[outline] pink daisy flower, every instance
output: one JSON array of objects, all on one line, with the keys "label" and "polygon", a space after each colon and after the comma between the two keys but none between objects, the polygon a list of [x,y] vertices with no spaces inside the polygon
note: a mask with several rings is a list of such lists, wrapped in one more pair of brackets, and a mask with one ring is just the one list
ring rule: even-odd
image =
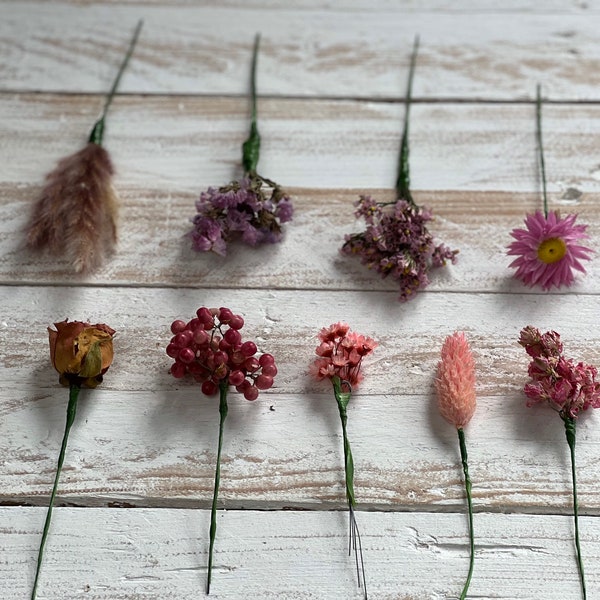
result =
[{"label": "pink daisy flower", "polygon": [[574,280],[574,271],[586,272],[580,260],[590,260],[591,249],[579,244],[579,241],[589,237],[585,232],[588,225],[575,225],[576,214],[568,215],[562,219],[557,211],[550,212],[546,218],[540,210],[528,215],[525,220],[526,229],[514,229],[510,234],[515,240],[509,247],[507,254],[518,257],[508,266],[517,269],[515,277],[531,288],[539,284],[545,291],[553,287],[570,286]]}]

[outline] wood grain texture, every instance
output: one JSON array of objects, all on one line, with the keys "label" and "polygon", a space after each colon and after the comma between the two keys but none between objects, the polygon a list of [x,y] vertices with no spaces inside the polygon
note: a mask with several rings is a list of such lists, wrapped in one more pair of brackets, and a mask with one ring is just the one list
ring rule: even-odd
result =
[{"label": "wood grain texture", "polygon": [[[198,389],[177,389],[167,392],[142,393],[98,391],[83,394],[78,418],[72,432],[57,499],[58,505],[181,508],[209,508],[212,497],[218,424],[217,403],[201,396]],[[219,506],[229,509],[277,510],[295,508],[320,511],[344,508],[343,452],[339,420],[332,394],[327,390],[295,396],[277,393],[267,394],[252,405],[232,393],[224,441]],[[464,489],[456,431],[439,417],[433,395],[355,396],[349,410],[349,431],[356,467],[356,494],[359,508],[378,511],[461,512],[464,508]],[[477,415],[467,432],[475,511],[571,515],[572,505],[568,451],[562,421],[548,409],[527,409],[520,393],[502,397],[480,396]],[[46,506],[51,489],[65,416],[67,391],[61,389],[23,398],[18,407],[4,412],[0,434],[4,464],[0,503]],[[578,475],[580,508],[583,514],[600,515],[597,455],[600,449],[598,416],[591,415],[580,422],[578,433]]]},{"label": "wood grain texture", "polygon": [[413,37],[420,33],[422,44],[414,96],[432,98],[515,99],[533,98],[533,82],[542,82],[553,99],[598,100],[599,76],[596,67],[599,57],[595,20],[599,8],[593,2],[525,3],[525,10],[514,2],[502,7],[486,2],[481,9],[445,2],[410,3],[405,7],[391,3],[345,3],[333,10],[334,3],[305,2],[298,6],[283,2],[225,4],[180,2],[174,7],[165,2],[12,2],[2,2],[4,17],[0,22],[0,50],[5,58],[0,69],[0,90],[13,91],[105,92],[109,86],[135,23],[142,17],[146,23],[136,53],[120,90],[127,93],[245,94],[247,87],[247,74],[252,38],[257,30],[264,34],[260,66],[260,89],[262,94],[375,98],[400,98]]},{"label": "wood grain texture", "polygon": [[[250,404],[232,393],[224,457],[222,499],[232,507],[339,506],[343,498],[340,430],[332,393],[326,382],[313,382],[307,375],[320,327],[344,318],[357,330],[375,336],[381,344],[365,367],[367,376],[350,407],[350,430],[357,466],[357,493],[362,505],[393,511],[397,505],[442,510],[462,504],[463,491],[455,431],[438,416],[432,385],[443,337],[455,329],[467,330],[477,359],[480,407],[468,434],[477,506],[503,511],[570,511],[569,474],[563,424],[550,409],[526,409],[521,389],[526,380],[527,356],[516,343],[519,329],[527,323],[560,329],[570,357],[600,363],[598,335],[588,327],[598,310],[598,296],[564,295],[558,303],[539,295],[422,294],[409,312],[393,303],[392,294],[368,293],[369,309],[344,303],[340,293],[290,291],[194,290],[13,287],[3,306],[15,317],[1,328],[4,368],[0,375],[3,413],[0,435],[2,452],[11,468],[2,474],[3,501],[38,502],[48,494],[63,426],[67,391],[54,383],[57,378],[47,358],[45,326],[59,315],[107,322],[117,330],[115,361],[99,390],[86,392],[63,478],[61,498],[81,505],[127,502],[140,506],[207,505],[212,490],[217,411],[215,401],[202,397],[196,384],[174,380],[168,373],[170,361],[164,352],[172,319],[191,317],[199,305],[240,307],[247,323],[247,335],[276,357],[279,370],[275,388]],[[580,422],[578,462],[582,508],[600,513],[600,496],[595,482],[600,478],[600,468],[594,458],[600,441],[595,414]]]},{"label": "wood grain texture", "polygon": [[[600,3],[579,1],[368,0],[248,0],[64,0],[0,2],[0,463],[0,597],[7,600],[27,598],[65,419],[67,392],[49,363],[46,326],[65,318],[104,321],[116,329],[115,360],[100,388],[82,393],[61,479],[38,598],[108,600],[194,598],[203,593],[218,419],[216,400],[202,396],[196,384],[171,378],[165,348],[173,318],[190,318],[199,306],[229,306],[246,318],[245,336],[276,356],[279,371],[275,387],[250,404],[232,392],[225,430],[213,597],[297,600],[361,597],[346,548],[342,443],[332,389],[307,377],[319,328],[342,319],[380,342],[349,407],[349,430],[356,466],[356,488],[371,600],[440,600],[458,596],[469,564],[464,489],[455,430],[438,415],[432,383],[443,337],[457,329],[466,331],[476,356],[478,409],[466,432],[474,496],[477,557],[470,598],[580,599],[574,553],[570,472],[563,423],[548,407],[526,409],[523,394],[528,359],[515,340],[526,324],[560,331],[569,357],[600,365],[600,268],[595,257],[573,288],[548,294],[526,289],[512,279],[505,253],[510,230],[541,205],[535,151],[533,94],[539,81],[544,93],[543,125],[551,208],[580,213],[596,252],[600,238],[600,118],[597,25]],[[140,41],[109,115],[105,142],[117,169],[115,184],[120,197],[119,247],[103,269],[86,278],[71,276],[68,264],[23,251],[22,230],[45,176],[60,158],[81,148],[97,116],[137,19],[146,20]],[[411,182],[417,201],[434,209],[433,233],[440,241],[460,249],[459,262],[436,275],[427,291],[407,305],[396,303],[397,288],[338,251],[345,235],[363,228],[353,217],[353,202],[363,193],[391,200],[404,107],[402,103],[410,49],[415,33],[421,36],[411,115]],[[281,245],[252,250],[233,244],[227,259],[191,252],[187,235],[199,192],[240,176],[240,146],[248,131],[248,72],[253,35],[263,33],[258,75],[262,173],[290,189],[297,211]],[[600,422],[590,413],[578,423],[577,459],[582,539],[590,599],[600,593]]]},{"label": "wood grain texture", "polygon": [[[147,510],[75,509],[57,508],[40,585],[40,598],[114,600],[127,598],[174,599],[194,597],[201,593],[205,580],[209,511],[192,510]],[[296,599],[361,598],[354,577],[352,560],[346,555],[346,516],[345,512],[241,511],[221,511],[219,515],[211,598],[237,598],[241,585],[247,597],[260,598]],[[468,565],[465,515],[391,514],[359,512],[370,597],[385,600],[411,600],[453,598],[461,591]],[[478,535],[474,578],[469,595],[474,598],[520,598],[552,600],[577,600],[579,594],[572,538],[572,523],[569,517],[551,516],[542,517],[476,514],[475,523]],[[41,508],[0,509],[0,520],[12,519],[0,533],[0,548],[8,559],[0,563],[0,572],[5,582],[5,600],[19,600],[28,594],[43,514]],[[593,598],[600,590],[600,521],[596,518],[581,518],[582,546],[588,562],[588,594]]]},{"label": "wood grain texture", "polygon": [[[97,99],[51,96],[4,96],[0,102],[9,118],[0,128],[0,157],[4,165],[4,180],[0,184],[1,205],[0,280],[9,283],[78,283],[200,287],[228,287],[234,280],[240,287],[395,290],[394,283],[382,281],[351,258],[338,255],[345,235],[363,227],[353,217],[353,204],[361,193],[370,193],[387,201],[394,178],[402,107],[386,104],[321,101],[263,101],[261,127],[264,137],[261,170],[288,188],[295,200],[296,215],[281,246],[248,250],[234,244],[227,259],[192,252],[187,236],[199,191],[239,176],[240,145],[248,129],[245,100],[183,99],[130,99],[117,101],[106,139],[118,172],[115,182],[121,199],[119,246],[106,266],[86,280],[71,275],[69,264],[24,252],[23,230],[44,176],[59,158],[77,149],[95,116]],[[521,226],[525,213],[541,207],[535,166],[534,109],[531,105],[425,104],[413,108],[411,171],[417,201],[434,209],[438,220],[431,226],[437,238],[460,251],[458,264],[433,276],[432,291],[523,292],[524,288],[512,280],[505,251],[511,229]],[[546,156],[551,206],[566,212],[577,211],[594,241],[600,232],[597,207],[600,190],[597,145],[598,106],[546,106],[544,113]],[[580,279],[576,291],[597,294],[598,270],[591,261],[589,277]]]},{"label": "wood grain texture", "polygon": [[[241,175],[241,145],[249,131],[248,103],[247,99],[137,96],[116,99],[107,121],[105,144],[115,163],[117,188],[134,189],[138,195],[159,192],[173,194],[185,192],[195,196],[205,187],[219,185]],[[360,102],[348,100],[261,99],[258,106],[262,143],[259,170],[284,186],[306,188],[392,188],[396,178],[398,156],[404,108],[400,103]],[[416,191],[489,191],[528,192],[540,190],[536,159],[535,104],[426,103],[415,104],[411,110],[410,148],[411,188]],[[102,106],[101,97],[48,95],[0,94],[0,108],[5,118],[0,124],[0,156],[3,162],[3,184],[39,185],[60,158],[79,149],[85,142]],[[597,105],[571,104],[567,105],[543,105],[543,126],[549,192],[569,206],[585,192],[600,192],[600,166],[599,161],[600,109]]]}]

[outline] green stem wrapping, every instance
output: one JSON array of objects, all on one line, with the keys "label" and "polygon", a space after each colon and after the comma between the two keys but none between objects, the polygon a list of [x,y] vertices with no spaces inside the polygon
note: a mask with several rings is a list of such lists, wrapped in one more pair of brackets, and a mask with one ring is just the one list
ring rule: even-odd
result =
[{"label": "green stem wrapping", "polygon": [[112,87],[107,96],[100,119],[96,122],[89,136],[89,142],[101,145],[103,137],[105,125],[105,119],[109,108],[111,104],[123,73],[131,57],[144,21],[140,20],[137,25],[125,56],[114,81]]},{"label": "green stem wrapping", "polygon": [[410,204],[416,207],[410,191],[409,154],[409,115],[412,96],[412,87],[419,42],[419,37],[416,35],[411,57],[407,89],[405,99],[405,107],[404,124],[399,157],[399,168],[396,186],[397,198],[406,200]]},{"label": "green stem wrapping", "polygon": [[368,598],[362,547],[360,533],[356,519],[354,510],[356,503],[354,489],[354,466],[352,453],[347,433],[347,406],[351,397],[351,390],[346,392],[342,391],[342,382],[339,376],[334,376],[331,380],[333,385],[335,398],[337,403],[342,427],[344,451],[345,481],[346,498],[348,503],[349,513],[349,556],[354,551],[358,585],[360,588],[362,583],[364,600]]},{"label": "green stem wrapping", "polygon": [[341,387],[342,385],[340,378],[335,375],[332,380],[334,391],[342,426],[344,451],[345,477],[346,498],[351,508],[355,508],[354,481],[354,467],[353,458],[349,441],[347,434],[347,406],[351,396],[351,392],[343,392]]},{"label": "green stem wrapping", "polygon": [[458,434],[461,458],[465,481],[465,487],[468,506],[469,522],[470,552],[470,562],[468,575],[459,600],[465,600],[470,585],[474,566],[474,543],[473,520],[472,493],[472,485],[468,469],[468,459],[464,432],[462,428],[457,429]]},{"label": "green stem wrapping", "polygon": [[220,396],[219,411],[220,415],[219,434],[214,486],[211,514],[210,531],[209,557],[206,593],[210,593],[211,578],[213,559],[213,552],[217,526],[216,517],[216,512],[220,478],[220,465],[223,435],[224,423],[228,413],[227,396],[229,385],[227,380],[219,384]]},{"label": "green stem wrapping", "polygon": [[75,419],[76,414],[77,402],[80,389],[79,385],[71,383],[70,387],[69,400],[67,410],[66,423],[61,448],[59,455],[53,488],[50,499],[38,554],[36,573],[31,596],[31,600],[35,600],[40,572],[46,540],[48,535],[57,488],[65,456],[69,434],[71,428]]},{"label": "green stem wrapping", "polygon": [[250,134],[242,146],[243,155],[242,162],[245,172],[251,174],[256,172],[259,159],[261,141],[257,126],[256,86],[256,73],[257,59],[260,40],[260,34],[256,34],[255,38],[251,70],[251,101],[252,105],[251,118]]},{"label": "green stem wrapping", "polygon": [[578,510],[577,489],[576,478],[575,455],[576,431],[576,420],[571,417],[563,417],[567,441],[570,449],[572,477],[573,497],[573,504],[575,527],[575,541],[577,553],[577,561],[579,570],[583,599],[586,600],[587,596],[580,542],[579,526],[578,519]]},{"label": "green stem wrapping", "polygon": [[540,168],[540,175],[542,183],[543,201],[543,208],[545,217],[548,218],[547,184],[546,180],[545,163],[544,156],[542,135],[541,114],[542,101],[541,98],[541,87],[538,83],[537,87],[536,104],[536,135],[538,147],[538,152]]}]

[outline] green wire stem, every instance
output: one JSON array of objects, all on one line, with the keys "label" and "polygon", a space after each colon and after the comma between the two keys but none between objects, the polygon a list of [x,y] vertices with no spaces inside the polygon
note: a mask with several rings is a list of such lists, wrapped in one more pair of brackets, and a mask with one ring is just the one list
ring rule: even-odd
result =
[{"label": "green wire stem", "polygon": [[575,455],[576,429],[576,420],[571,417],[563,417],[565,425],[565,431],[567,440],[570,450],[573,493],[573,504],[575,527],[575,542],[577,553],[577,561],[579,570],[583,599],[586,600],[587,596],[583,564],[580,543],[580,539],[578,517],[578,510],[577,489],[576,478]]},{"label": "green wire stem", "polygon": [[416,36],[414,42],[413,50],[411,56],[407,89],[405,97],[405,110],[403,131],[400,150],[399,160],[398,175],[396,185],[397,198],[405,200],[410,204],[416,207],[410,191],[409,154],[409,114],[412,96],[412,89],[415,67],[420,37]]},{"label": "green wire stem", "polygon": [[123,61],[120,67],[111,89],[106,98],[103,110],[100,118],[95,124],[89,136],[89,142],[101,145],[103,137],[105,125],[105,119],[109,108],[112,102],[121,78],[126,67],[132,55],[140,33],[144,20],[140,20],[137,25]]},{"label": "green wire stem", "polygon": [[354,550],[358,584],[360,588],[362,583],[364,600],[368,599],[364,564],[360,534],[356,520],[354,508],[356,504],[354,489],[354,465],[352,453],[349,440],[347,433],[347,406],[351,397],[351,390],[346,392],[342,391],[342,382],[339,376],[334,376],[331,380],[333,385],[335,398],[337,403],[342,426],[344,453],[345,477],[345,488],[349,511],[349,556]]},{"label": "green wire stem", "polygon": [[210,534],[209,557],[206,592],[208,596],[210,591],[213,557],[213,552],[217,526],[216,517],[216,512],[218,495],[220,480],[220,466],[223,435],[224,423],[228,413],[227,396],[229,385],[228,381],[224,381],[219,384],[220,396],[219,410],[220,416],[218,446],[216,464],[214,487],[211,511]]},{"label": "green wire stem", "polygon": [[70,387],[69,400],[67,410],[66,423],[61,448],[59,455],[53,488],[50,499],[38,554],[36,573],[31,596],[31,600],[35,600],[37,591],[38,583],[45,545],[48,534],[51,521],[53,506],[55,499],[58,484],[65,456],[69,434],[71,428],[75,419],[76,414],[77,402],[80,389],[79,385],[71,383]]},{"label": "green wire stem", "polygon": [[540,174],[542,183],[544,217],[548,218],[547,186],[544,156],[542,134],[542,121],[541,114],[542,110],[541,87],[538,83],[537,87],[536,102],[536,137],[537,141],[540,170]]},{"label": "green wire stem", "polygon": [[257,127],[256,79],[256,73],[257,61],[260,39],[260,34],[256,34],[254,44],[251,71],[251,123],[249,136],[243,144],[242,149],[243,153],[242,162],[245,172],[251,174],[256,173],[256,171],[259,159],[261,139]]},{"label": "green wire stem", "polygon": [[474,543],[473,520],[472,493],[472,485],[468,469],[468,459],[464,432],[462,428],[457,428],[458,434],[461,458],[465,481],[465,487],[468,505],[469,523],[470,551],[470,562],[468,575],[459,600],[465,600],[470,585],[474,566]]}]

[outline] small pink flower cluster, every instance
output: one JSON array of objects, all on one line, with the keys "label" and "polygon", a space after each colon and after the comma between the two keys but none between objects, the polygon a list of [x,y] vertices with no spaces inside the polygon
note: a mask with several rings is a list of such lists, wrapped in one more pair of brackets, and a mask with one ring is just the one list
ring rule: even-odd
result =
[{"label": "small pink flower cluster", "polygon": [[532,358],[527,372],[533,381],[525,385],[524,391],[528,399],[527,405],[531,406],[538,403],[546,402],[559,413],[562,418],[577,418],[579,411],[600,407],[600,382],[596,381],[597,369],[593,366],[580,362],[576,364],[573,360],[564,357],[562,344],[558,333],[552,331],[541,334],[539,330],[528,325],[521,332],[519,342]]},{"label": "small pink flower cluster", "polygon": [[169,371],[175,378],[182,378],[188,373],[198,382],[202,383],[202,392],[208,396],[216,394],[221,384],[226,383],[234,386],[249,401],[257,399],[260,390],[266,390],[272,387],[277,370],[274,358],[271,354],[263,354],[257,359],[257,345],[251,341],[242,342],[240,331],[244,324],[244,320],[240,315],[236,315],[228,308],[210,309],[202,306],[196,311],[197,316],[187,323],[181,320],[175,320],[171,325],[171,330],[174,335],[166,349],[166,354],[175,360]]},{"label": "small pink flower cluster", "polygon": [[364,378],[360,371],[363,357],[371,353],[378,344],[372,339],[351,331],[347,323],[336,323],[326,328],[322,328],[318,335],[321,342],[316,351],[318,357],[310,367],[310,372],[317,380],[330,379],[336,376],[351,386],[356,386]]}]

